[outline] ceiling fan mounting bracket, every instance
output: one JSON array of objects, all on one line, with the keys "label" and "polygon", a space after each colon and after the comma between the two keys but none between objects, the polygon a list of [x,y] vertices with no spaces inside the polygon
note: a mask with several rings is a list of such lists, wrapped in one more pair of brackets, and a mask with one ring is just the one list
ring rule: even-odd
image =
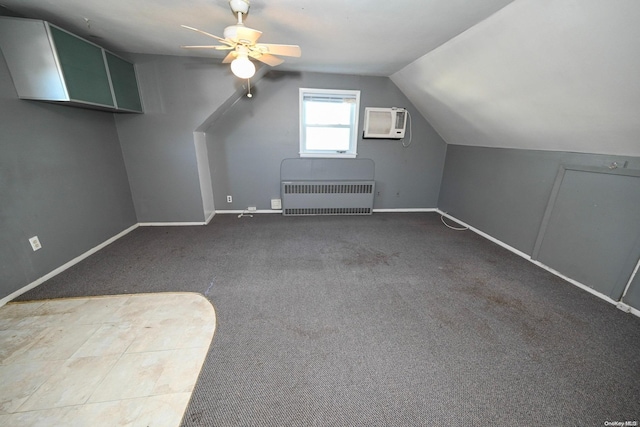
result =
[{"label": "ceiling fan mounting bracket", "polygon": [[248,0],[229,0],[229,4],[232,11],[233,11],[234,15],[241,14],[247,14],[249,10],[250,5]]}]

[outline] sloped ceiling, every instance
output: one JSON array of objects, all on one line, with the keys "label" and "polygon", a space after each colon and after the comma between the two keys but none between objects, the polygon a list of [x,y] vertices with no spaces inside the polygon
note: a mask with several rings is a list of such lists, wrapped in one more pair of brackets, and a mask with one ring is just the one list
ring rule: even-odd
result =
[{"label": "sloped ceiling", "polygon": [[516,0],[489,18],[423,56],[390,77],[394,81],[448,143],[453,144],[640,156],[640,0]]}]

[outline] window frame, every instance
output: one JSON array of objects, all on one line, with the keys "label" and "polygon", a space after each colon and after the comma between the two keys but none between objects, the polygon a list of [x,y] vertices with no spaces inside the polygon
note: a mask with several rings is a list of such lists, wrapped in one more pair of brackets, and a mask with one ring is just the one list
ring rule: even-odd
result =
[{"label": "window frame", "polygon": [[[311,88],[299,88],[299,124],[300,128],[299,141],[300,145],[299,152],[300,157],[319,157],[342,158],[355,158],[357,155],[358,131],[360,111],[360,90],[319,89]],[[308,125],[304,122],[305,116],[305,99],[314,96],[320,98],[332,98],[355,99],[355,108],[352,113],[351,122],[348,126],[350,130],[349,143],[349,149],[345,151],[331,150],[314,150],[306,148],[306,129]],[[346,127],[344,125],[336,127]]]}]

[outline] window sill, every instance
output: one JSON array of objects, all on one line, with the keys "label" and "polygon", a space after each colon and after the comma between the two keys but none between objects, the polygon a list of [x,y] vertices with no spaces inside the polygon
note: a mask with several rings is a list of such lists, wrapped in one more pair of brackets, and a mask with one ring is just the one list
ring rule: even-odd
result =
[{"label": "window sill", "polygon": [[355,158],[357,157],[357,153],[299,153],[300,158]]}]

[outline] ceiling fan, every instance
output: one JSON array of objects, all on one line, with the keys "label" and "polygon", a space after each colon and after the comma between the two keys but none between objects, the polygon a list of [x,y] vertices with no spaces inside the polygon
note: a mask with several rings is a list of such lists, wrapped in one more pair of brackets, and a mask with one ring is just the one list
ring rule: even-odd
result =
[{"label": "ceiling fan", "polygon": [[231,52],[224,58],[223,63],[231,63],[231,70],[238,77],[249,80],[256,72],[255,64],[248,58],[252,58],[271,66],[276,66],[285,61],[277,56],[301,57],[301,48],[296,45],[291,45],[256,43],[262,32],[245,26],[243,22],[243,15],[247,15],[250,5],[248,0],[230,0],[229,4],[233,13],[237,15],[237,24],[224,28],[223,37],[219,37],[204,31],[183,24],[182,27],[216,39],[221,45],[181,46],[186,49],[203,49],[226,50]]}]

